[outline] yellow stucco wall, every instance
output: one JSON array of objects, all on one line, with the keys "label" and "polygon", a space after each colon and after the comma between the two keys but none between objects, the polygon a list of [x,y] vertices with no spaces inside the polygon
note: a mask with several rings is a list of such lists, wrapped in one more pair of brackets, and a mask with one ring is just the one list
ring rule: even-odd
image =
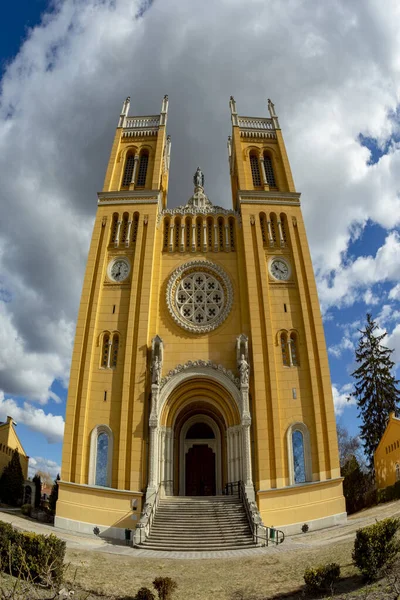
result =
[{"label": "yellow stucco wall", "polygon": [[396,481],[396,465],[398,465],[399,479],[400,477],[400,419],[396,418],[393,412],[391,413],[387,427],[377,448],[374,457],[375,471],[376,481],[378,489],[382,489],[388,486],[393,485]]},{"label": "yellow stucco wall", "polygon": [[[252,423],[251,436],[253,478],[261,513],[269,524],[271,510],[274,515],[274,525],[307,520],[344,512],[339,466],[335,420],[325,340],[313,270],[302,215],[280,129],[268,140],[250,140],[233,126],[232,142],[236,159],[232,177],[233,204],[241,214],[211,214],[212,219],[234,220],[235,248],[170,251],[165,246],[164,226],[173,216],[158,217],[166,197],[168,178],[163,166],[165,127],[160,127],[157,134],[124,138],[123,128],[117,128],[104,185],[105,196],[100,198],[87,265],[77,325],[67,405],[61,480],[79,485],[69,487],[61,485],[57,516],[108,525],[126,523],[130,494],[119,496],[118,505],[113,503],[117,493],[87,487],[90,455],[90,433],[99,424],[110,426],[114,436],[111,487],[120,490],[144,494],[147,484],[148,456],[148,425],[151,393],[149,355],[152,337],[159,335],[165,344],[163,375],[180,364],[195,360],[209,360],[236,373],[235,339],[241,334],[248,335],[251,370],[250,386]],[[201,335],[184,330],[171,318],[166,301],[166,284],[176,267],[193,260],[208,260],[222,268],[232,283],[234,299],[232,309],[225,321],[215,330]],[[333,481],[321,487],[290,486],[287,429],[296,422],[304,423],[310,433],[312,482]],[[138,153],[144,145],[150,153],[145,192],[141,195],[133,190],[121,190],[124,161],[129,147]],[[249,152],[266,150],[272,155],[278,190],[255,190],[252,184]],[[126,213],[138,222],[136,240],[128,246],[111,243],[113,215]],[[286,226],[287,245],[270,247],[264,240],[260,219],[273,213],[282,217]],[[101,337],[104,331],[120,333],[120,343],[117,368],[101,369]],[[283,366],[279,335],[280,330],[295,331],[298,337],[299,366]],[[111,283],[107,276],[107,266],[115,256],[126,256],[131,266],[129,278],[121,284]],[[281,255],[291,262],[292,276],[288,282],[278,282],[271,277],[268,267],[269,259]],[[172,425],[178,404],[165,408],[164,422]],[[204,390],[205,398],[218,409],[218,398],[210,391]],[[182,389],[178,402],[190,402],[189,387]],[[232,413],[230,425],[239,425],[239,417]],[[107,510],[99,510],[99,497]],[[257,191],[268,195],[253,195]]]},{"label": "yellow stucco wall", "polygon": [[7,422],[1,425],[0,426],[0,475],[4,468],[10,461],[14,450],[18,450],[21,466],[24,477],[24,479],[28,479],[28,468],[29,458],[26,454],[18,437],[14,429],[14,426],[11,417],[8,417]]}]

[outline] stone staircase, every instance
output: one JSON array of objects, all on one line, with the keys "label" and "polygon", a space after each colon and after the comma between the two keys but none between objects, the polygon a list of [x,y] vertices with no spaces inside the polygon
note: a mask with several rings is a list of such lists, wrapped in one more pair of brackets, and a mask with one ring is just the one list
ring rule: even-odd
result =
[{"label": "stone staircase", "polygon": [[205,497],[168,497],[160,500],[151,530],[149,538],[138,547],[154,550],[187,552],[188,551],[214,551],[251,548],[255,546],[244,507],[241,500],[232,496],[209,496]]}]

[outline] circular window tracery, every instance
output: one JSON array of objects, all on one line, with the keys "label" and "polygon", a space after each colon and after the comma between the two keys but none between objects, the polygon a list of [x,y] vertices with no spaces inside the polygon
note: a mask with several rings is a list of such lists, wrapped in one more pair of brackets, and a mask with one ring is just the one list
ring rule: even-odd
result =
[{"label": "circular window tracery", "polygon": [[167,301],[170,312],[175,321],[185,329],[199,333],[208,332],[219,326],[229,314],[232,304],[232,288],[229,278],[219,266],[207,261],[192,261],[181,266],[174,272],[169,281],[167,289]]}]

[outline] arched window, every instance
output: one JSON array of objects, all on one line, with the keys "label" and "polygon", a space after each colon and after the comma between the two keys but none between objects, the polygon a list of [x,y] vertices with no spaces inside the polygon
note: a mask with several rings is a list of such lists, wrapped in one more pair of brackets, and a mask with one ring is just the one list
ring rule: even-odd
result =
[{"label": "arched window", "polygon": [[180,247],[180,242],[181,226],[181,222],[179,218],[176,218],[175,221],[175,250],[178,251],[179,251]]},{"label": "arched window", "polygon": [[132,243],[136,243],[137,237],[138,228],[139,220],[139,214],[137,213],[135,213],[133,217],[132,228],[132,236],[131,234],[132,239]]},{"label": "arched window", "polygon": [[124,186],[128,186],[132,183],[132,179],[134,168],[134,164],[135,158],[134,154],[129,154],[126,159],[125,167],[122,185]]},{"label": "arched window", "polygon": [[298,366],[299,364],[298,358],[297,343],[297,337],[295,333],[291,333],[289,340],[290,348],[291,366]]},{"label": "arched window", "polygon": [[191,234],[191,222],[190,218],[186,218],[185,225],[185,244],[186,250],[190,250],[190,246],[191,244],[190,240]]},{"label": "arched window", "polygon": [[201,251],[201,238],[202,226],[202,222],[200,218],[198,218],[196,222],[196,249],[199,251]]},{"label": "arched window", "polygon": [[112,350],[111,359],[111,367],[116,369],[118,357],[119,341],[119,337],[118,333],[113,335],[112,343],[111,352]]},{"label": "arched window", "polygon": [[288,450],[289,470],[289,484],[292,485],[304,483],[312,480],[312,474],[311,451],[309,431],[304,423],[294,423],[288,428],[287,435]]},{"label": "arched window", "polygon": [[170,224],[169,218],[165,218],[164,221],[164,232],[163,245],[163,249],[166,250],[168,249],[169,240],[169,236]]},{"label": "arched window", "polygon": [[274,173],[272,163],[272,161],[270,157],[267,153],[264,153],[264,162],[266,178],[269,186],[272,187],[276,187],[276,185]]},{"label": "arched window", "polygon": [[289,357],[287,339],[287,335],[284,331],[280,336],[280,341],[282,356],[283,365],[286,366],[290,366],[290,362]]},{"label": "arched window", "polygon": [[224,240],[223,231],[224,227],[223,225],[223,221],[220,217],[218,220],[218,236],[219,246],[219,250],[223,250],[224,248]]},{"label": "arched window", "polygon": [[93,429],[91,433],[90,444],[89,475],[88,479],[89,485],[94,485],[107,487],[111,487],[112,481],[112,466],[113,444],[113,435],[111,429],[106,425],[99,425]]},{"label": "arched window", "polygon": [[111,230],[110,243],[114,243],[116,240],[118,229],[118,220],[119,216],[117,212],[113,214]]},{"label": "arched window", "polygon": [[213,249],[213,222],[211,218],[207,219],[207,237],[208,249],[211,250]]},{"label": "arched window", "polygon": [[259,163],[258,158],[256,154],[251,154],[250,157],[250,163],[252,175],[253,183],[254,187],[261,187],[261,181]]},{"label": "arched window", "polygon": [[139,169],[137,179],[137,184],[136,182],[137,187],[144,187],[146,184],[146,179],[148,163],[148,159],[149,157],[147,152],[143,152],[140,156]]},{"label": "arched window", "polygon": [[230,248],[232,252],[233,251],[235,250],[235,223],[233,218],[230,218],[229,221],[230,244]]},{"label": "arched window", "polygon": [[272,245],[276,245],[277,236],[278,234],[278,230],[277,217],[275,213],[271,213],[270,216],[270,222],[272,241]]},{"label": "arched window", "polygon": [[263,244],[266,244],[267,240],[266,223],[265,213],[260,213],[260,222],[261,232]]},{"label": "arched window", "polygon": [[306,480],[305,468],[304,445],[303,435],[301,431],[295,429],[292,434],[293,459],[294,477],[294,483],[304,483]]},{"label": "arched window", "polygon": [[110,335],[106,332],[103,336],[102,345],[102,350],[101,367],[103,368],[107,368],[109,367],[109,363],[110,341]]}]

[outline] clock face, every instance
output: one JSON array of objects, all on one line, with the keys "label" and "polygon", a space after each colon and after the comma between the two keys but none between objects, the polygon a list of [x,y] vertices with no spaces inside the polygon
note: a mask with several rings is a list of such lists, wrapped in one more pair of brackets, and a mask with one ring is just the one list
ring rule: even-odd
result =
[{"label": "clock face", "polygon": [[125,259],[116,259],[110,264],[109,269],[109,277],[113,280],[117,282],[121,282],[125,280],[128,276],[130,271],[130,267],[129,262]]},{"label": "clock face", "polygon": [[272,276],[276,279],[281,281],[285,281],[289,279],[290,275],[290,268],[288,264],[285,260],[281,259],[274,259],[270,265],[270,272]]}]

